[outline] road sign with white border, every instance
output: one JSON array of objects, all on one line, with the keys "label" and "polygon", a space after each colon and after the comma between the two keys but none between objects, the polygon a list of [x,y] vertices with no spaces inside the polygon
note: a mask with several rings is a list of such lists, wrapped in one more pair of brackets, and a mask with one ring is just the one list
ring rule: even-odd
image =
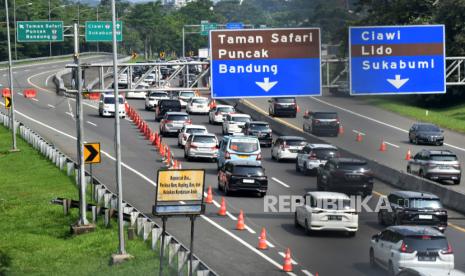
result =
[{"label": "road sign with white border", "polygon": [[445,25],[410,25],[408,26],[383,26],[349,27],[350,95],[375,95],[398,94],[423,94],[446,93],[445,62]]},{"label": "road sign with white border", "polygon": [[63,21],[16,21],[17,42],[60,42],[64,41],[63,28]]},{"label": "road sign with white border", "polygon": [[[85,36],[86,42],[112,42],[112,21],[85,21]],[[122,21],[116,21],[116,35],[117,41],[121,42],[123,40],[122,31],[123,25]]]},{"label": "road sign with white border", "polygon": [[254,29],[232,30],[210,30],[211,84],[212,98],[282,97],[307,96],[314,96],[321,95],[321,41],[319,28],[283,28],[279,29]]}]

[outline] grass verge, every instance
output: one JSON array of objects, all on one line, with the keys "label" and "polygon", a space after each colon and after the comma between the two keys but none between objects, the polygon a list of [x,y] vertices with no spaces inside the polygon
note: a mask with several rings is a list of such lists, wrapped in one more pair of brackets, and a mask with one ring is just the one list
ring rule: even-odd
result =
[{"label": "grass verge", "polygon": [[16,153],[9,153],[11,142],[10,135],[5,128],[0,127],[0,258],[0,275],[146,275],[158,273],[158,256],[147,244],[140,240],[127,241],[126,246],[127,252],[135,257],[132,261],[116,266],[111,266],[109,262],[111,254],[116,252],[118,247],[117,226],[116,222],[112,221],[113,228],[105,228],[100,222],[95,232],[79,236],[70,235],[69,225],[77,221],[78,217],[78,209],[73,209],[70,216],[64,216],[60,206],[49,204],[50,200],[55,197],[77,198],[77,191],[72,177],[67,176],[22,140],[18,138],[18,146],[21,151]]},{"label": "grass verge", "polygon": [[434,108],[428,109],[416,106],[406,98],[403,97],[394,99],[374,98],[368,98],[368,101],[373,104],[384,109],[418,120],[418,121],[429,122],[436,124],[441,127],[463,133],[465,133],[465,104],[462,104],[450,107],[442,108]]}]

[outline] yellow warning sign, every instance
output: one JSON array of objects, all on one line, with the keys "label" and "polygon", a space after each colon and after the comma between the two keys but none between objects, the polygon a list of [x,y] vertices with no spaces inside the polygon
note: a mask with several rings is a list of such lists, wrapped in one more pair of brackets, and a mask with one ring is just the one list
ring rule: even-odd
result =
[{"label": "yellow warning sign", "polygon": [[9,109],[11,106],[11,97],[9,96],[5,96],[4,98],[5,104],[5,108]]},{"label": "yellow warning sign", "polygon": [[86,164],[95,163],[100,163],[101,161],[100,147],[100,143],[87,143],[85,144],[84,145],[84,159]]}]

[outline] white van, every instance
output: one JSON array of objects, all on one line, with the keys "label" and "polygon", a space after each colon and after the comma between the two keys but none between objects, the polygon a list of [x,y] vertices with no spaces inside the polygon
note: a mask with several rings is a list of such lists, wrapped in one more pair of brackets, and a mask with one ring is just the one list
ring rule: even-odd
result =
[{"label": "white van", "polygon": [[[99,102],[99,115],[103,117],[107,117],[114,116],[115,110],[115,102],[114,95],[106,94],[101,94],[101,96]],[[123,118],[127,117],[126,116],[125,108],[124,103],[125,105],[125,99],[120,94],[119,99],[119,116]]]}]

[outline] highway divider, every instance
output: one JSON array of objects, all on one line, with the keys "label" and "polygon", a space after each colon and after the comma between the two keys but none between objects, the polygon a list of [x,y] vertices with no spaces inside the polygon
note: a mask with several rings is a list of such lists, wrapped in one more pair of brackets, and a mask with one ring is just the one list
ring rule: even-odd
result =
[{"label": "highway divider", "polygon": [[[351,157],[367,161],[376,178],[393,186],[400,189],[405,190],[428,192],[435,194],[440,197],[443,204],[447,207],[465,214],[465,194],[458,192],[452,187],[437,183],[427,179],[421,178],[415,175],[409,174],[403,171],[394,169],[387,166],[361,156],[346,149],[339,148],[342,156]],[[302,129],[280,121],[265,114],[257,110],[245,101],[221,100],[227,104],[235,105],[237,110],[243,113],[248,114],[255,120],[268,122],[274,133],[281,135],[290,135],[303,136],[311,143],[329,143],[322,139],[308,133],[304,133]]]},{"label": "highway divider", "polygon": [[[146,241],[150,241],[150,246],[152,250],[164,250],[166,256],[168,256],[168,264],[178,271],[178,275],[187,275],[188,259],[190,252],[187,246],[178,241],[175,237],[167,233],[165,237],[165,247],[161,249],[161,238],[162,228],[149,217],[144,214],[128,203],[123,201],[123,211],[126,225],[128,226],[128,236],[134,234]],[[77,176],[77,164],[69,157],[52,144],[48,142],[37,133],[19,121],[15,121],[14,126],[21,137],[55,165],[59,170],[65,170],[68,176],[76,175],[76,185],[78,185]],[[109,225],[112,217],[116,214],[117,207],[117,195],[111,192],[100,180],[86,172],[86,183],[91,185],[92,197],[96,204],[88,204],[86,209],[92,212],[92,220],[96,222],[98,215],[104,215],[105,225]],[[193,269],[193,274],[205,276],[216,276],[217,274],[211,269],[194,254]],[[57,198],[52,200],[52,203],[62,205],[66,215],[70,208],[78,208],[76,201],[69,199]],[[0,123],[10,129],[11,121],[10,117],[0,112]]]}]

